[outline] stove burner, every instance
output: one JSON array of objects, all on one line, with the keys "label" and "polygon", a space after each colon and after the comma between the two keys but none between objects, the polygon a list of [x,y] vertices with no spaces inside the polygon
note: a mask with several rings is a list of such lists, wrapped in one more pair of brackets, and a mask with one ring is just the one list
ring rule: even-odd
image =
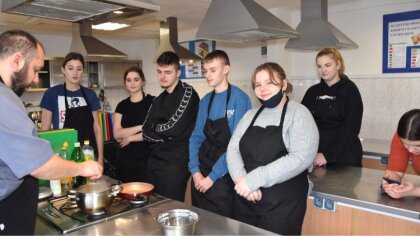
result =
[{"label": "stove burner", "polygon": [[110,215],[109,214],[108,212],[104,210],[105,211],[97,212],[93,213],[88,215],[87,218],[88,219],[95,220],[103,218]]},{"label": "stove burner", "polygon": [[53,198],[43,202],[38,203],[38,209],[37,214],[61,231],[63,235],[91,225],[109,220],[131,212],[138,211],[139,208],[145,207],[167,201],[166,198],[156,194],[152,194],[146,198],[141,199],[138,201],[130,201],[116,197],[108,209],[104,211],[89,215],[84,212],[74,204],[74,201],[67,196],[57,198]]},{"label": "stove burner", "polygon": [[139,196],[138,195],[137,200],[129,200],[130,203],[135,207],[137,207],[143,205],[148,201],[148,197],[144,196]]}]

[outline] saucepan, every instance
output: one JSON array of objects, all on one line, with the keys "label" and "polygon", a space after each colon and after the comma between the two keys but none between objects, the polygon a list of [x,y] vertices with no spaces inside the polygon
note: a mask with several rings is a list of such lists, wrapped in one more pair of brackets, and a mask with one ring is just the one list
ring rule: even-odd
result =
[{"label": "saucepan", "polygon": [[133,202],[140,201],[146,201],[148,198],[153,192],[154,186],[151,184],[143,182],[130,182],[128,183],[124,183],[120,185],[118,185],[122,188],[118,195],[120,197],[123,199],[133,201]]},{"label": "saucepan", "polygon": [[102,213],[109,208],[113,200],[122,189],[119,185],[115,185],[111,186],[106,183],[88,183],[77,188],[77,190],[69,190],[67,194],[70,199],[75,199],[78,207],[84,212],[91,215],[101,214]]}]

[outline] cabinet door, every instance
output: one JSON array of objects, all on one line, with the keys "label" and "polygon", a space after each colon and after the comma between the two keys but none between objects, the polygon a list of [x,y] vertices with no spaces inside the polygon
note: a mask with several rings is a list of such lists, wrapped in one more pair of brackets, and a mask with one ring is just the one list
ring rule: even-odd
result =
[{"label": "cabinet door", "polygon": [[126,60],[122,61],[104,61],[103,64],[103,86],[106,87],[122,87],[124,86],[124,82],[123,78],[125,70],[130,67],[133,66],[137,66],[141,67],[141,61],[135,60]]}]

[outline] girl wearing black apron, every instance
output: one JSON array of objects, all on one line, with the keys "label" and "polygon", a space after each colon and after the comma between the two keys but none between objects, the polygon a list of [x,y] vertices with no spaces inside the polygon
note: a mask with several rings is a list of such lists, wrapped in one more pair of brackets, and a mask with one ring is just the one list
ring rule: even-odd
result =
[{"label": "girl wearing black apron", "polygon": [[[281,183],[272,186],[268,188],[260,188],[262,195],[262,199],[254,203],[236,194],[234,203],[235,211],[235,219],[280,234],[300,234],[303,220],[306,209],[306,205],[308,186],[307,171],[305,171],[295,177]],[[288,154],[283,139],[283,125],[284,119],[287,109],[288,99],[283,109],[279,126],[268,126],[264,128],[257,126],[253,126],[260,113],[265,107],[263,106],[259,109],[239,143],[239,149],[243,159],[245,169],[248,173],[258,167],[266,165]]]},{"label": "girl wearing black apron", "polygon": [[[206,137],[199,150],[198,157],[199,155],[200,171],[203,176],[208,176],[212,170],[213,165],[216,163],[220,156],[226,153],[227,148],[231,135],[227,117],[227,112],[231,91],[230,83],[228,86],[226,102],[226,111],[224,117],[216,120],[211,120],[207,118],[204,128],[204,133]],[[216,181],[211,188],[204,193],[197,190],[194,186],[194,181],[191,182],[192,205],[193,205],[218,214],[228,217],[232,217],[232,203],[234,192],[234,185],[230,175],[227,174]],[[213,90],[208,106],[208,114],[209,114],[215,94]]]},{"label": "girl wearing black apron", "polygon": [[66,113],[65,114],[65,119],[63,128],[75,128],[78,132],[78,139],[82,144],[85,140],[89,140],[89,145],[93,147],[95,152],[95,156],[98,157],[98,152],[97,148],[96,139],[93,127],[94,121],[89,101],[84,91],[84,87],[80,85],[80,90],[82,95],[86,102],[87,106],[69,108],[68,102],[67,95],[66,83],[64,83],[64,92]]}]

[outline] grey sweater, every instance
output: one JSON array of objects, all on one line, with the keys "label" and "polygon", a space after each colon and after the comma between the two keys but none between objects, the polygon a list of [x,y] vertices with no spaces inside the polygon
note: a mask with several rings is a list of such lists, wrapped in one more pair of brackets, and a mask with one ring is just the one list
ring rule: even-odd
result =
[{"label": "grey sweater", "polygon": [[[239,143],[243,135],[250,124],[258,108],[250,110],[242,117],[233,134],[229,143],[227,151],[227,162],[230,175],[235,183],[240,176],[245,176],[247,184],[252,192],[262,187],[270,187],[276,184],[281,183],[296,176],[306,169],[312,166],[313,161],[317,153],[319,138],[318,130],[313,118],[308,109],[299,103],[293,101],[289,101],[283,126],[283,138],[288,154],[264,166],[261,166],[248,173],[246,172],[239,148]],[[283,107],[277,108],[265,108],[256,120],[254,126],[265,127],[269,125],[279,125]]]}]

